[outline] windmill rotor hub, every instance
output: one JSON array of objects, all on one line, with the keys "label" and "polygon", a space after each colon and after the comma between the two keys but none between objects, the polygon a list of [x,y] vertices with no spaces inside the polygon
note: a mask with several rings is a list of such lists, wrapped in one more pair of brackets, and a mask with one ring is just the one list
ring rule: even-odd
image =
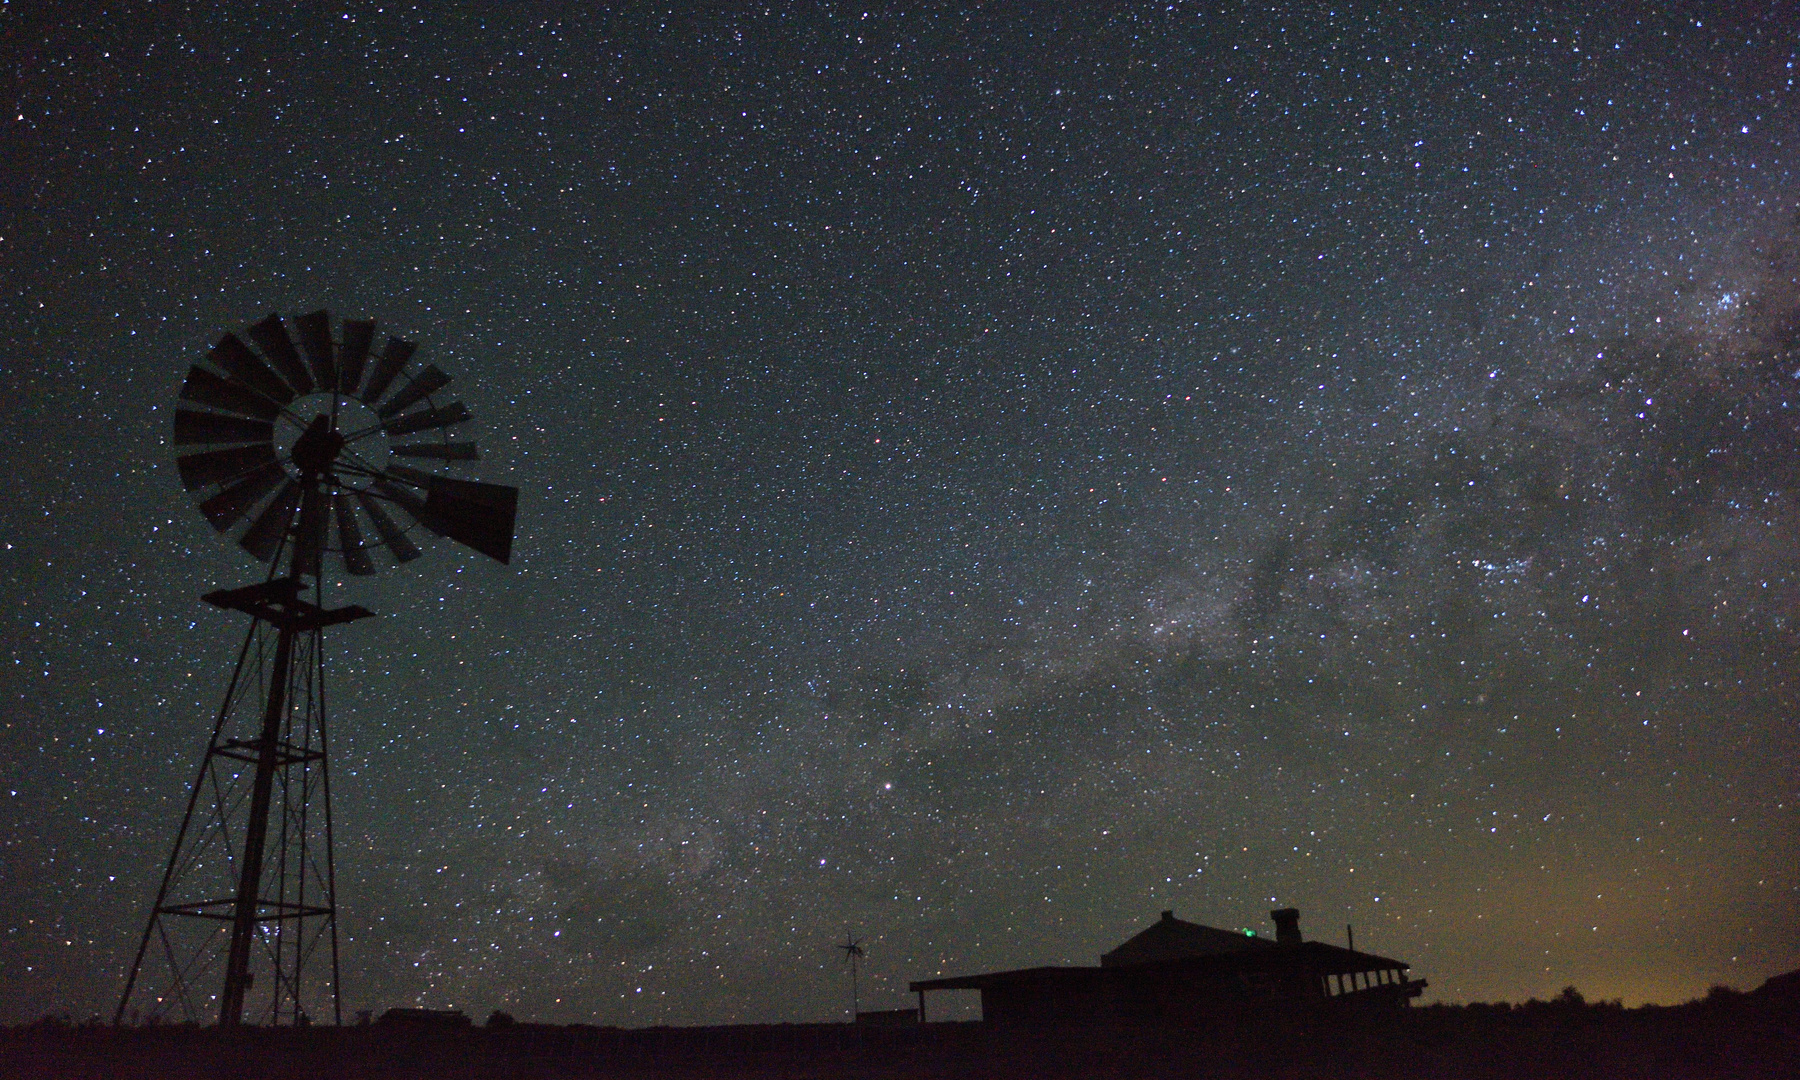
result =
[{"label": "windmill rotor hub", "polygon": [[[275,421],[273,444],[277,457],[284,462],[285,471],[295,479],[324,477],[330,487],[343,492],[368,491],[375,475],[392,460],[391,446],[377,412],[355,399],[329,393],[316,393],[294,399]],[[322,421],[332,441],[329,459],[318,465],[324,447],[320,443],[304,449],[302,443]],[[307,457],[309,448],[313,454],[310,471]]]},{"label": "windmill rotor hub", "polygon": [[322,414],[314,418],[295,442],[291,454],[294,465],[304,476],[315,476],[327,472],[346,444],[346,440],[333,424],[329,415]]}]

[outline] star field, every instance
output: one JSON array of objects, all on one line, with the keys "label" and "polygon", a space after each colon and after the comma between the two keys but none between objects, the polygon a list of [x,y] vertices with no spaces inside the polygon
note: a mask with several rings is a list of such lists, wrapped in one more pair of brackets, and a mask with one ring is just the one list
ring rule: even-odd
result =
[{"label": "star field", "polygon": [[864,938],[863,1007],[901,1007],[909,978],[1093,961],[1159,913],[1267,933],[1270,907],[1298,906],[1306,935],[1408,960],[1442,1001],[1546,998],[1572,982],[1588,997],[1672,1002],[1800,966],[1795,648],[1800,616],[1800,276],[1792,13],[1298,5],[1013,12],[855,8],[698,15],[650,7],[365,5],[174,12],[128,5],[27,6],[0,15],[13,80],[0,171],[0,451],[13,491],[1,513],[0,1021],[111,1012],[243,628],[197,598],[259,573],[193,509],[176,479],[170,420],[182,374],[222,332],[322,306],[408,336],[457,380],[484,453],[471,475],[522,489],[512,566],[433,540],[422,561],[327,589],[381,615],[328,637],[346,1010],[412,1004],[615,1025],[841,1018],[849,991],[835,941]]}]

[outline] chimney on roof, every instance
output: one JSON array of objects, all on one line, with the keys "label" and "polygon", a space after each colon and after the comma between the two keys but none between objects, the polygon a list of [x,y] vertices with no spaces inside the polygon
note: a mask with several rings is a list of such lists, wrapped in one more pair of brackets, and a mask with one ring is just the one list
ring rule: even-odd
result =
[{"label": "chimney on roof", "polygon": [[1166,922],[1167,921],[1174,921],[1174,914],[1172,910],[1165,910],[1161,912],[1161,919]]},{"label": "chimney on roof", "polygon": [[1270,916],[1276,925],[1276,944],[1283,946],[1299,945],[1302,941],[1299,925],[1299,911],[1293,907],[1270,911]]}]

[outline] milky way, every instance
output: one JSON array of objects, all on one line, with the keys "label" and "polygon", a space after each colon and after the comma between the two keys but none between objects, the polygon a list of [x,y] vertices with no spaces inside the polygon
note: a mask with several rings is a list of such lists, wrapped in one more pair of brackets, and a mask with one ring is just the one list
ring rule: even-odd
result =
[{"label": "milky way", "polygon": [[1049,963],[1090,963],[1167,907],[1196,922],[1267,932],[1270,907],[1299,906],[1304,933],[1409,960],[1437,1000],[1520,1000],[1575,984],[1589,997],[1674,1001],[1800,965],[1794,656],[1800,597],[1800,230],[1796,229],[1793,18],[1278,7],[1071,15],[588,13],[536,6],[206,15],[58,9],[7,16],[13,86],[1,227],[5,640],[0,1020],[114,1004],[242,628],[196,599],[257,572],[189,506],[174,475],[170,420],[182,373],[223,331],[324,306],[408,335],[455,377],[478,420],[482,478],[522,488],[518,546],[510,568],[442,543],[401,572],[327,585],[383,615],[330,638],[346,1009],[422,1004],[559,1021],[637,1024],[841,1018],[850,988],[833,942],[865,938],[864,1007],[900,1006],[907,979]]}]

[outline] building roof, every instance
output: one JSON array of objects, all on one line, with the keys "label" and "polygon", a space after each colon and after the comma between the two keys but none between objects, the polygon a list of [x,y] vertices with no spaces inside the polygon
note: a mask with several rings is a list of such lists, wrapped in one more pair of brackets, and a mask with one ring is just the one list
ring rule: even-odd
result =
[{"label": "building roof", "polygon": [[1178,959],[1236,953],[1275,947],[1274,943],[1248,932],[1223,930],[1177,919],[1172,911],[1165,910],[1158,921],[1101,957],[1101,966],[1108,967],[1164,962]]},{"label": "building roof", "polygon": [[909,991],[954,990],[981,990],[1021,984],[1047,984],[1071,987],[1100,985],[1119,980],[1134,980],[1143,977],[1213,976],[1240,971],[1299,969],[1314,975],[1345,975],[1361,972],[1385,970],[1404,972],[1411,966],[1402,961],[1314,941],[1291,946],[1252,947],[1231,952],[1135,964],[1115,964],[1104,967],[1041,967],[911,982]]}]

